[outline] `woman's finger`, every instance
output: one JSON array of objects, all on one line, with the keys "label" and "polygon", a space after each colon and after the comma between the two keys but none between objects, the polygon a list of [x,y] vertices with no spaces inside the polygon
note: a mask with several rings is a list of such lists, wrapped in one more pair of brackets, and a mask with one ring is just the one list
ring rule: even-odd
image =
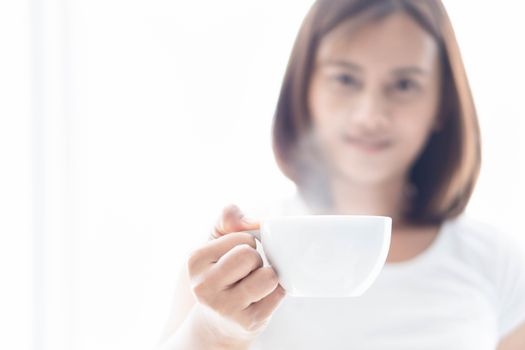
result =
[{"label": "woman's finger", "polygon": [[196,275],[207,269],[210,265],[216,263],[225,254],[237,245],[247,244],[256,250],[256,242],[254,237],[248,233],[244,232],[235,232],[207,242],[204,246],[192,252],[188,260],[188,270],[191,275]]},{"label": "woman's finger", "polygon": [[263,261],[259,253],[252,246],[245,244],[241,244],[234,247],[220,258],[218,262],[211,267],[206,274],[209,283],[214,286],[218,290],[223,290],[228,288],[244,278],[263,265]]},{"label": "woman's finger", "polygon": [[259,222],[248,218],[244,215],[238,206],[234,204],[231,204],[226,206],[223,210],[222,215],[218,218],[216,223],[212,231],[210,238],[218,238],[230,233],[234,232],[238,232],[248,230],[252,230],[259,229]]},{"label": "woman's finger", "polygon": [[246,308],[250,305],[261,300],[272,292],[277,286],[279,282],[277,275],[272,267],[261,267],[261,264],[257,269],[252,272],[246,277],[241,280],[230,289],[235,297],[235,299],[242,303],[242,309]]}]

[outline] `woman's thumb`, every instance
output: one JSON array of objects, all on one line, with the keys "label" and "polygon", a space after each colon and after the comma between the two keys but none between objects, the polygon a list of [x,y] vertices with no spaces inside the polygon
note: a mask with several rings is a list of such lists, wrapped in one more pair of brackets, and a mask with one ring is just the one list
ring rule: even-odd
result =
[{"label": "woman's thumb", "polygon": [[230,204],[224,207],[222,214],[215,226],[214,235],[215,237],[219,237],[229,233],[259,228],[259,224],[257,220],[245,216],[237,205],[233,204]]}]

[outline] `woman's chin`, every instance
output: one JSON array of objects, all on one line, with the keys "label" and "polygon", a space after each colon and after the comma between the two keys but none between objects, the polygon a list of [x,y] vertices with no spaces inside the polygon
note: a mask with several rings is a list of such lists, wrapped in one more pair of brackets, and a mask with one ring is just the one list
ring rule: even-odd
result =
[{"label": "woman's chin", "polygon": [[349,184],[367,186],[375,186],[396,181],[400,177],[390,171],[381,171],[382,169],[374,168],[376,169],[358,169],[354,168],[352,169],[342,169],[337,172],[337,177],[338,181],[344,184]]}]

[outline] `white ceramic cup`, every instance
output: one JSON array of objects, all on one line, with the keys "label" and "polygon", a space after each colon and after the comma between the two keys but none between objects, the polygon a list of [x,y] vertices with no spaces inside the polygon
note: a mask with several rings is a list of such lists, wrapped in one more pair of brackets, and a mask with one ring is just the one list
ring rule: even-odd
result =
[{"label": "white ceramic cup", "polygon": [[374,282],[386,261],[390,245],[392,219],[390,217],[378,216],[343,215],[297,215],[268,218],[261,222],[260,230],[247,231],[260,241],[267,260],[277,273],[281,284],[289,296],[310,297],[354,297],[362,295]]}]

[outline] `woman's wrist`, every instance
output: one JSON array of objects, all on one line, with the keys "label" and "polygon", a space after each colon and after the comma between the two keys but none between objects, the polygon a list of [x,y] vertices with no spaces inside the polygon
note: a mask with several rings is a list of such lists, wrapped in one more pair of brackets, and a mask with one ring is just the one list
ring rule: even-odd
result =
[{"label": "woman's wrist", "polygon": [[196,304],[190,312],[187,318],[173,336],[167,339],[157,350],[180,350],[184,349],[201,350],[248,350],[256,335],[248,332],[242,332],[236,329],[229,324],[224,324],[224,327],[214,322],[216,320],[211,319],[212,314],[200,304]]},{"label": "woman's wrist", "polygon": [[255,333],[246,331],[239,325],[230,320],[224,319],[217,315],[213,310],[208,309],[203,305],[196,303],[190,313],[191,322],[195,331],[199,334],[196,335],[210,340],[215,349],[248,349],[250,345],[256,337]]}]

